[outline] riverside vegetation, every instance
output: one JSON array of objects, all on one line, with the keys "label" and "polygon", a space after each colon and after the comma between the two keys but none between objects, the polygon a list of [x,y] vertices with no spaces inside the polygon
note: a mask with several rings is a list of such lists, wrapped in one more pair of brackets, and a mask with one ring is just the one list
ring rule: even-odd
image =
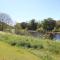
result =
[{"label": "riverside vegetation", "polygon": [[[33,19],[31,21],[27,22],[16,23],[14,26],[13,23],[11,19],[8,15],[4,13],[0,13],[0,60],[60,60],[60,41],[57,41],[52,38],[56,35],[53,33],[57,33],[60,34],[60,20],[57,21],[52,18],[48,18],[43,20],[44,21],[39,22],[39,20],[37,23],[37,20]],[[37,34],[33,37],[30,33],[34,32],[32,33],[37,32],[38,32],[38,36]],[[41,37],[40,35],[41,33]]]},{"label": "riverside vegetation", "polygon": [[43,38],[39,39],[41,38],[36,38],[28,36],[22,36],[14,34],[4,32],[0,32],[0,60],[60,60],[60,42],[58,41],[46,39],[41,39]]}]

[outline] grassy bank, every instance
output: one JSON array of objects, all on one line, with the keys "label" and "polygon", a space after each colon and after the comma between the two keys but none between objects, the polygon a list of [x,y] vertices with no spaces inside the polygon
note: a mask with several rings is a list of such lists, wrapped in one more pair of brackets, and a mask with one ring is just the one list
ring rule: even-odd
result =
[{"label": "grassy bank", "polygon": [[25,50],[21,48],[13,47],[5,43],[0,41],[0,60],[39,60],[38,57],[37,57]]},{"label": "grassy bank", "polygon": [[[0,42],[3,42],[3,43],[1,43],[2,45],[1,46],[4,46],[0,49],[5,48],[7,46],[8,48],[7,49],[8,49],[8,54],[10,54],[13,53],[13,55],[16,55],[17,58],[15,60],[17,60],[18,58],[20,59],[21,58],[21,60],[25,60],[26,56],[28,59],[26,59],[26,60],[28,60],[29,58],[32,58],[30,60],[35,60],[36,59],[36,60],[60,60],[60,42],[59,41],[48,40],[48,39],[40,39],[40,38],[29,37],[29,36],[19,36],[20,35],[10,34],[10,33],[4,33],[4,32],[0,32]],[[15,54],[16,53],[16,49],[19,49],[19,53],[20,54],[19,57],[18,57],[18,55]],[[2,50],[0,51],[1,52],[1,54],[5,55],[7,53],[5,51],[7,51],[3,49],[5,53],[3,54],[3,52],[1,52]],[[23,54],[23,56],[21,57],[22,54],[21,54],[20,50],[26,54]],[[14,60],[14,59],[11,58],[10,60]],[[8,43],[7,45],[4,45],[4,44]],[[29,54],[29,58],[28,58],[28,54]],[[12,57],[11,55],[8,55]],[[10,46],[10,48],[8,46]],[[13,49],[11,50],[11,49]],[[6,57],[7,58],[7,56]],[[34,58],[36,58],[34,59]],[[12,48],[13,47],[13,48]],[[10,57],[9,58],[10,58]],[[19,57],[20,57],[20,58]],[[25,58],[24,58],[25,57]],[[24,58],[24,59],[23,58]],[[6,59],[5,60],[6,60]]]}]

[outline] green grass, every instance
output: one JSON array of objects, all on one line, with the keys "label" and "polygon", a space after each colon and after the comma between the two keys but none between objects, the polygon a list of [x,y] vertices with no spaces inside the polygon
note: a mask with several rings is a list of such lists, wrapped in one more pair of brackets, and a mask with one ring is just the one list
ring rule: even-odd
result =
[{"label": "green grass", "polygon": [[21,48],[13,47],[5,43],[0,41],[0,60],[39,60],[38,57],[35,56],[29,52]]},{"label": "green grass", "polygon": [[33,60],[60,60],[60,42],[58,41],[51,40],[45,39],[36,38],[29,36],[31,37],[27,36],[22,36],[8,33],[2,32],[0,32],[0,47],[2,46],[2,48],[0,48],[0,58],[2,58],[0,60],[30,60],[28,59]]}]

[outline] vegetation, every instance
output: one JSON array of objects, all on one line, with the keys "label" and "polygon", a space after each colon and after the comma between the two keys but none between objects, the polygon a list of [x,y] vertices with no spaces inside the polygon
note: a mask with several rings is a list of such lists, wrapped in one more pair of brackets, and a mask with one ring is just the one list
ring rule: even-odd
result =
[{"label": "vegetation", "polygon": [[4,31],[8,29],[10,29],[8,28],[12,26],[12,20],[9,16],[9,15],[4,13],[0,13],[0,31]]},{"label": "vegetation", "polygon": [[49,19],[44,19],[43,23],[42,21],[43,26],[42,26],[45,31],[52,31],[56,25],[56,21],[51,18],[47,18]]},{"label": "vegetation", "polygon": [[5,43],[0,41],[0,60],[38,60],[40,59],[36,56],[35,56],[29,52],[21,48],[13,47]]},{"label": "vegetation", "polygon": [[49,18],[45,19],[41,22],[37,22],[35,21],[37,20],[33,19],[29,22],[28,23],[26,22],[17,23],[19,24],[17,27],[16,25],[18,24],[15,25],[15,29],[16,28],[19,26],[20,27],[17,31],[16,29],[16,32],[19,30],[20,31],[22,29],[26,30],[24,29],[29,30],[31,30],[40,32],[44,33],[43,32],[47,33],[45,32],[51,32],[49,31],[54,32],[60,32],[60,21],[57,21],[52,18]]},{"label": "vegetation", "polygon": [[[0,32],[0,44],[2,44],[2,45],[0,45],[1,49],[0,49],[1,51],[0,52],[1,52],[2,56],[0,56],[1,57],[1,59],[4,59],[5,58],[5,60],[7,59],[10,58],[10,60],[12,59],[14,60],[15,59],[19,60],[19,59],[22,59],[24,60],[27,59],[27,60],[30,59],[30,60],[60,60],[60,42],[59,41],[55,41],[54,40],[53,41],[48,39],[48,40],[47,39],[39,39],[39,38],[30,37],[30,36],[20,36],[20,35],[11,34],[11,33]],[[28,59],[27,58],[24,58],[24,55],[25,57],[29,56],[29,57],[31,57],[31,58],[28,58]],[[4,50],[4,49],[8,49],[8,53],[6,53],[6,50]],[[13,54],[15,58],[11,58]],[[31,57],[32,55],[35,56],[34,58]],[[4,51],[4,53],[2,52],[1,51]],[[9,55],[9,57],[6,56]],[[6,43],[7,45],[5,45]],[[2,48],[1,46],[3,46]],[[17,53],[17,55],[15,53]],[[22,53],[24,54],[22,55]],[[21,55],[23,56],[21,57]],[[2,58],[4,56],[4,58]],[[29,55],[26,55],[29,54]],[[10,45],[12,45],[10,46]],[[16,49],[18,49],[16,50]],[[18,50],[18,52],[17,51]],[[22,53],[21,52],[22,51]],[[9,53],[9,52],[11,52]],[[27,53],[25,54],[25,53]],[[10,54],[12,54],[10,55]],[[18,55],[20,55],[18,56]],[[18,58],[20,58],[18,59]],[[3,38],[2,38],[3,37]],[[8,44],[7,44],[8,43]],[[3,49],[3,50],[2,50]],[[24,52],[24,53],[23,53]],[[6,54],[6,55],[5,55]],[[15,56],[16,56],[16,57]],[[24,59],[23,58],[24,58]],[[36,58],[36,59],[35,59]]]},{"label": "vegetation", "polygon": [[2,13],[0,15],[0,30],[3,31],[9,31],[9,32],[13,29],[15,29],[15,33],[17,34],[21,33],[22,30],[28,31],[29,30],[37,31],[43,33],[45,33],[49,31],[54,32],[60,32],[60,21],[57,21],[52,18],[49,18],[45,19],[41,22],[38,21],[37,23],[35,19],[30,20],[32,21],[26,22],[16,23],[13,27],[12,24],[13,23],[11,17],[10,19],[9,15]]},{"label": "vegetation", "polygon": [[[60,21],[57,21],[51,18],[44,19],[42,22],[36,22],[36,20],[34,19],[30,20],[32,21],[26,22],[17,23],[13,26],[9,23],[12,23],[10,17],[5,14],[1,14],[0,17],[0,31],[1,29],[0,34],[0,60],[60,60],[60,42],[59,41],[55,41],[53,38],[54,34],[54,32],[58,32],[59,34],[60,30]],[[39,33],[38,34],[41,33],[41,36],[39,34],[39,39],[37,36],[37,33],[35,34],[36,36],[33,37],[29,32],[33,33],[37,32]],[[7,19],[3,18],[5,17],[9,19]],[[5,32],[2,32],[3,31]]]}]

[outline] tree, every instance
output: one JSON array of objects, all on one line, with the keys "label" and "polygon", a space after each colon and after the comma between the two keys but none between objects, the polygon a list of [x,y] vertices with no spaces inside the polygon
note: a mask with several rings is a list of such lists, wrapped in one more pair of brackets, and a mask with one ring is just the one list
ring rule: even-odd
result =
[{"label": "tree", "polygon": [[51,18],[46,18],[48,19],[44,19],[43,23],[42,21],[43,26],[42,26],[45,31],[52,31],[56,25],[56,21]]},{"label": "tree", "polygon": [[56,26],[55,30],[56,32],[60,32],[60,20],[59,20],[57,21],[56,22]]},{"label": "tree", "polygon": [[38,22],[37,29],[38,32],[43,33],[44,31],[41,23]]},{"label": "tree", "polygon": [[27,23],[25,22],[21,22],[23,23],[20,23],[22,29],[28,28],[27,27]]},{"label": "tree", "polygon": [[29,22],[28,29],[31,30],[36,30],[37,28],[37,24],[39,23],[35,22],[35,19],[33,19]]},{"label": "tree", "polygon": [[2,31],[4,30],[4,26],[5,27],[8,25],[12,25],[12,21],[8,14],[2,13],[0,13],[0,26]]},{"label": "tree", "polygon": [[58,21],[56,21],[56,27],[59,28],[60,28],[60,20]]}]

